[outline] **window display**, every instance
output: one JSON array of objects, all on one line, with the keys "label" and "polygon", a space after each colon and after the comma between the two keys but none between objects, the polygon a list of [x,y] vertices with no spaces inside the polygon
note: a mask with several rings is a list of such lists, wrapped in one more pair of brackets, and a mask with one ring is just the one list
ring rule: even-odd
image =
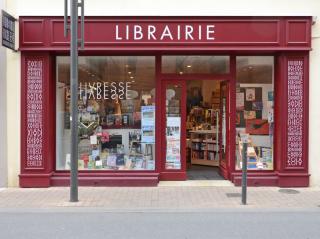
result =
[{"label": "window display", "polygon": [[[155,58],[151,56],[87,56],[79,58],[78,120],[79,130],[79,143],[78,160],[79,170],[155,170],[155,64]],[[56,106],[57,110],[56,121],[56,169],[61,170],[70,170],[70,139],[71,135],[70,124],[70,78],[69,57],[57,57],[57,71]]]},{"label": "window display", "polygon": [[274,100],[273,96],[274,90],[274,60],[272,56],[242,56],[237,58],[237,78],[236,101],[236,129],[237,133],[236,146],[236,169],[240,170],[242,166],[240,134],[248,134],[249,142],[247,154],[248,156],[248,170],[273,170],[274,166],[273,159],[273,146],[274,122],[273,118]]}]

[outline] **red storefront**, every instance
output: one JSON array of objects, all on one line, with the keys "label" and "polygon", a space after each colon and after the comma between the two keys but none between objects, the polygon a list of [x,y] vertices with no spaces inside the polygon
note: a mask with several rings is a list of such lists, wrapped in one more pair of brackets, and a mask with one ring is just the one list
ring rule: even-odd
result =
[{"label": "red storefront", "polygon": [[[248,185],[287,186],[309,186],[308,161],[308,110],[309,52],[311,48],[311,17],[109,17],[87,17],[85,24],[85,49],[79,51],[79,113],[79,177],[80,185],[101,186],[105,185],[118,186],[128,185],[137,186],[154,186],[161,180],[189,180],[188,171],[193,164],[215,168],[222,177],[239,185],[241,181],[238,135],[245,133],[250,134],[252,143],[249,161]],[[70,122],[69,93],[68,42],[63,35],[63,17],[20,17],[21,85],[21,164],[20,187],[38,187],[61,186],[69,184],[69,134]]]}]

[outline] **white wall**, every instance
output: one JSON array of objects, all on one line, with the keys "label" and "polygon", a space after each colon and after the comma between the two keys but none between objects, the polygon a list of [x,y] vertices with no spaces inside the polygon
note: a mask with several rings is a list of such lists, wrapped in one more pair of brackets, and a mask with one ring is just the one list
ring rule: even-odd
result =
[{"label": "white wall", "polygon": [[[309,104],[309,172],[311,175],[311,185],[320,187],[320,149],[319,145],[320,139],[320,109],[319,105],[320,99],[320,16],[318,22],[313,26],[313,30],[312,47],[313,49],[310,53],[310,72],[309,99],[310,103]],[[318,7],[318,8],[320,12],[320,7]]]},{"label": "white wall", "polygon": [[[7,185],[7,151],[6,136],[7,132],[6,127],[7,129],[6,120],[6,101],[7,103],[6,96],[6,51],[5,49],[1,44],[0,49],[0,137],[0,188],[2,187],[6,187]],[[5,4],[4,0],[0,0],[0,9],[4,9],[5,8]],[[2,25],[1,20],[2,22],[2,16],[0,20],[0,25]],[[0,29],[0,36],[2,36],[1,27]]]},{"label": "white wall", "polygon": [[[259,0],[209,0],[187,1],[157,0],[118,0],[114,1],[98,0],[85,0],[85,6],[86,15],[99,16],[138,16],[143,15],[152,16],[180,16],[184,15],[197,16],[244,16],[267,15],[275,16],[279,15],[315,15],[319,14],[319,0]],[[17,15],[63,15],[64,0],[6,0],[9,2],[17,2]]]},{"label": "white wall", "polygon": [[[282,16],[286,15],[295,16],[318,16],[318,22],[312,28],[312,44],[313,50],[310,55],[310,114],[309,161],[311,177],[311,185],[316,185],[320,186],[320,148],[317,143],[320,142],[320,108],[318,105],[320,101],[320,75],[319,71],[320,61],[320,0],[224,0],[173,1],[169,0],[119,0],[115,1],[97,0],[85,0],[85,14],[95,16]],[[7,81],[7,92],[10,92],[7,97],[8,142],[9,176],[9,185],[17,185],[18,180],[20,153],[19,155],[20,127],[20,55],[16,53],[8,52]],[[7,0],[7,11],[16,16],[48,16],[63,15],[64,0]]]}]

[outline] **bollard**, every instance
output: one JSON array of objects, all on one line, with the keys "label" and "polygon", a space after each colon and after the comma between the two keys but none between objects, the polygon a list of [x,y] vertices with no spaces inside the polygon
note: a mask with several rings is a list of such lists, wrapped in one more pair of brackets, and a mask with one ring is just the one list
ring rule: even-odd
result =
[{"label": "bollard", "polygon": [[248,143],[247,142],[243,142],[242,157],[242,195],[241,193],[242,199],[242,204],[245,205],[247,204],[247,147]]}]

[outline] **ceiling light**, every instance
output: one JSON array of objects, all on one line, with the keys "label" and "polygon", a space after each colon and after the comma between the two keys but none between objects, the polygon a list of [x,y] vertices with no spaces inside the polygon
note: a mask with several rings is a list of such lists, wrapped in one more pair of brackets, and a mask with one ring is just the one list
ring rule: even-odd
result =
[{"label": "ceiling light", "polygon": [[187,65],[187,68],[191,68],[192,66],[191,65]]},{"label": "ceiling light", "polygon": [[134,77],[132,76],[130,76],[130,79],[134,79]]},{"label": "ceiling light", "polygon": [[128,74],[131,74],[133,72],[129,71]]}]

